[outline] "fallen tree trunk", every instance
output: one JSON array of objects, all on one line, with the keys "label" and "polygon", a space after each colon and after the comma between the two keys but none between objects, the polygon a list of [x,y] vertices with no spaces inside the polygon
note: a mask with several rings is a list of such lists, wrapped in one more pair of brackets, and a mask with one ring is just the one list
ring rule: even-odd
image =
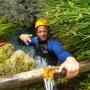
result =
[{"label": "fallen tree trunk", "polygon": [[[43,72],[43,68],[39,69],[37,69],[26,72],[24,72],[14,75],[10,77],[1,77],[0,80],[0,90],[10,89],[15,87],[19,87],[26,84],[33,84],[38,82],[39,80],[39,82],[43,80],[43,76],[42,78]],[[85,72],[90,71],[90,61],[88,60],[84,61],[81,61],[80,64],[80,69],[79,73],[81,73]]]}]

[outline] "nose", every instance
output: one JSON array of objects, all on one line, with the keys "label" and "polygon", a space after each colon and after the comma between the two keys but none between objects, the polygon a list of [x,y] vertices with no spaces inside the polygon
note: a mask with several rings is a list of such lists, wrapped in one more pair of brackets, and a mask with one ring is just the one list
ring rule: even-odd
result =
[{"label": "nose", "polygon": [[44,35],[45,33],[46,32],[42,31],[41,35]]}]

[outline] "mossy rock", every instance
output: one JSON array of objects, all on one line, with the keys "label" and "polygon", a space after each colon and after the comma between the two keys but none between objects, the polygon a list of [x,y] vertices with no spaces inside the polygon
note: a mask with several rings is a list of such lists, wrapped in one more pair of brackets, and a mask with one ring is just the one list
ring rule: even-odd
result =
[{"label": "mossy rock", "polygon": [[15,51],[15,49],[13,45],[9,43],[5,44],[5,45],[0,47],[0,75],[11,75],[25,71],[31,70],[31,69],[35,68],[36,64],[34,59],[27,54],[21,50],[19,50]]},{"label": "mossy rock", "polygon": [[0,46],[0,63],[3,63],[6,59],[10,58],[10,57],[14,51],[14,48],[12,44],[8,43],[3,46]]},{"label": "mossy rock", "polygon": [[16,23],[20,25],[21,26],[25,26],[30,27],[35,20],[35,18],[40,17],[42,12],[42,7],[43,5],[42,0],[3,0],[5,1],[1,0],[0,1],[0,17],[2,17],[9,21],[10,22]]}]

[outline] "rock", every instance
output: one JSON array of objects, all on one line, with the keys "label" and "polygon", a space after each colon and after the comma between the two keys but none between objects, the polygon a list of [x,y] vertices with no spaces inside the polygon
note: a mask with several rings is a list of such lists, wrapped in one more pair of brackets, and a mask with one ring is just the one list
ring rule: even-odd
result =
[{"label": "rock", "polygon": [[4,63],[0,63],[0,73],[1,71],[0,75],[5,75],[6,76],[10,75],[14,75],[14,74],[26,71],[28,71],[36,67],[36,64],[34,59],[27,54],[21,50],[18,50],[14,53],[13,54],[9,59],[5,60],[4,59]]},{"label": "rock", "polygon": [[11,22],[19,24],[21,26],[25,26],[30,27],[35,20],[36,18],[41,16],[42,8],[43,4],[41,0],[0,0],[0,17],[2,17]]},{"label": "rock", "polygon": [[3,63],[5,60],[6,59],[10,58],[14,51],[14,48],[12,44],[8,43],[0,47],[0,63]]},{"label": "rock", "polygon": [[24,61],[23,62],[27,64],[27,63],[32,62],[30,63],[35,63],[35,60],[27,54],[21,50],[18,50],[11,56],[10,61],[12,62],[16,62],[17,59],[20,60]]},{"label": "rock", "polygon": [[21,50],[17,50],[11,57],[9,60],[14,70],[15,68],[16,72],[20,72],[30,70],[36,67],[36,64],[34,59],[27,54]]}]

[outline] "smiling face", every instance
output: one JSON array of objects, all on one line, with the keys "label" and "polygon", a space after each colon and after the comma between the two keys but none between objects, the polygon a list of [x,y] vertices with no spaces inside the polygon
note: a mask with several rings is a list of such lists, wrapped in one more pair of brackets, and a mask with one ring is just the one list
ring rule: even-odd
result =
[{"label": "smiling face", "polygon": [[46,26],[39,26],[37,29],[37,36],[41,41],[45,41],[47,38],[48,31]]}]

